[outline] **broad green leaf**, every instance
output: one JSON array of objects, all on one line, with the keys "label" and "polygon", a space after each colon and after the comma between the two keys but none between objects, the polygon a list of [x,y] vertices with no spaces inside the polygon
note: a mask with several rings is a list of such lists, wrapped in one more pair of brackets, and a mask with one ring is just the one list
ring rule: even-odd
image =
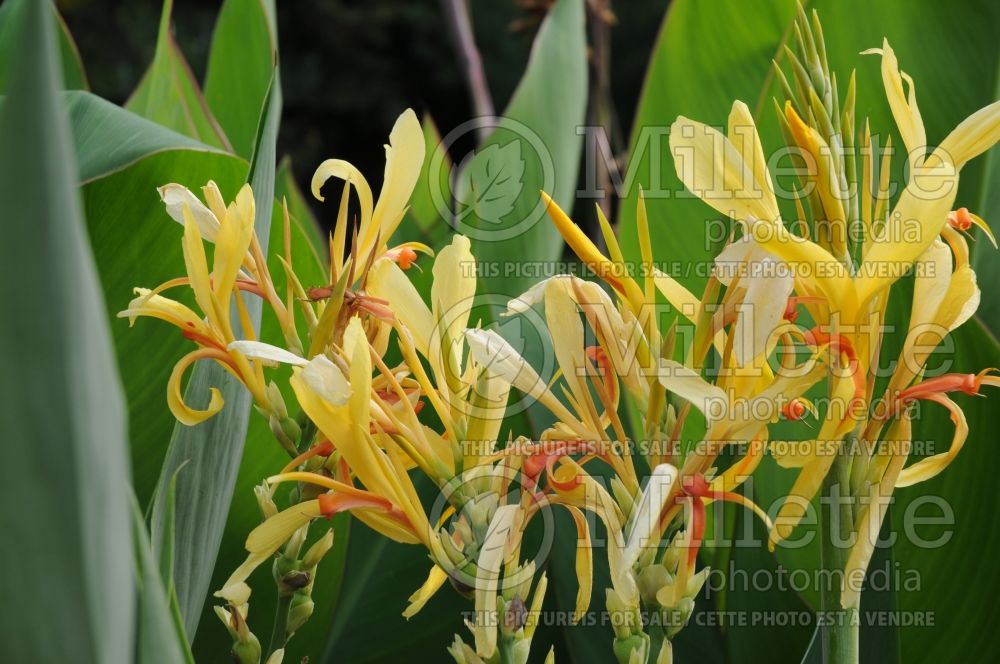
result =
[{"label": "broad green leaf", "polygon": [[205,98],[237,154],[249,159],[254,149],[260,114],[276,62],[275,57],[277,42],[269,17],[270,10],[262,0],[226,0],[222,7],[214,30],[204,86]]},{"label": "broad green leaf", "polygon": [[[20,23],[18,15],[29,2],[25,0],[9,0],[0,7],[0,94],[5,94],[9,83],[10,73],[15,56],[16,38],[15,29],[10,29]],[[64,89],[88,89],[89,85],[77,47],[63,19],[53,7],[53,13],[58,31],[57,37],[63,75],[60,84]]]},{"label": "broad green leaf", "polygon": [[[191,153],[212,153],[222,156],[223,152],[161,126],[126,110],[88,92],[72,91],[64,95],[72,126],[80,181],[85,184],[118,172],[150,156],[164,152],[181,151]],[[223,161],[241,164],[246,171],[246,163],[239,159],[228,158]],[[211,161],[213,157],[205,157],[204,161]],[[186,157],[174,155],[181,161]],[[193,159],[203,159],[196,154]],[[178,168],[178,173],[183,173],[183,168]]]},{"label": "broad green leaf", "polygon": [[233,151],[228,141],[208,107],[190,67],[173,37],[171,26],[173,0],[165,0],[162,12],[153,61],[124,107],[143,117],[214,147]]},{"label": "broad green leaf", "polygon": [[[544,190],[569,211],[572,206],[583,139],[576,129],[583,124],[586,109],[587,75],[584,9],[582,0],[561,0],[554,5],[537,33],[525,73],[495,128],[460,175],[456,198],[459,204],[454,223],[456,230],[473,238],[473,252],[479,262],[500,266],[515,260],[537,267],[560,258],[563,243],[547,216],[538,191]],[[536,280],[522,273],[510,275],[501,270],[502,277],[481,279],[480,292],[517,296]],[[508,206],[518,192],[513,209]]]},{"label": "broad green leaf", "polygon": [[5,105],[0,112],[0,202],[6,214],[6,237],[0,248],[0,303],[10,314],[0,328],[0,341],[10,352],[0,379],[0,417],[9,472],[0,489],[0,522],[5,544],[0,549],[0,589],[12,604],[0,619],[0,659],[13,662],[64,661],[122,664],[131,660],[135,606],[128,499],[128,471],[124,405],[101,295],[76,189],[73,149],[66,112],[58,92],[62,79],[49,3],[29,2],[5,25],[15,42]]},{"label": "broad green leaf", "polygon": [[[158,491],[153,503],[152,530],[156,541],[163,527],[165,486],[183,464],[185,471],[177,475],[178,501],[176,508],[175,583],[179,604],[189,639],[195,636],[214,569],[245,443],[252,400],[248,391],[217,363],[201,362],[194,368],[184,396],[186,402],[196,406],[207,403],[210,388],[217,387],[226,403],[222,411],[205,422],[192,427],[176,423],[161,473]],[[276,69],[262,114],[249,178],[256,198],[270,202],[274,198],[275,148],[281,99]],[[262,250],[266,253],[271,224],[272,207],[262,203],[256,208],[255,230],[260,238]],[[246,306],[251,322],[259,328],[262,302],[255,298],[247,298]]]},{"label": "broad green leaf", "polygon": [[131,503],[137,590],[138,594],[138,611],[135,662],[143,664],[187,662],[193,664],[193,659],[180,623],[175,623],[172,615],[169,597],[164,584],[170,585],[161,578],[158,565],[153,554],[148,531],[138,504],[133,497]]}]

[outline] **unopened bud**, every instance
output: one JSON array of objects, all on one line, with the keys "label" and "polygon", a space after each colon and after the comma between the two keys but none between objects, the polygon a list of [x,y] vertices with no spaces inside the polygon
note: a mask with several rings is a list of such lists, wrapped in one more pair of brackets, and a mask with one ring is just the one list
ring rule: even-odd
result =
[{"label": "unopened bud", "polygon": [[639,591],[643,602],[648,605],[652,605],[656,602],[657,593],[663,588],[671,585],[673,581],[672,575],[661,564],[654,564],[646,567],[641,571],[637,579]]},{"label": "unopened bud", "polygon": [[313,613],[314,609],[314,603],[309,594],[302,592],[297,592],[293,596],[289,609],[286,628],[286,635],[289,637],[293,634],[306,623]]},{"label": "unopened bud", "polygon": [[526,621],[528,612],[526,607],[520,596],[516,596],[509,602],[504,602],[502,598],[498,598],[498,610],[500,610],[502,615],[500,627],[503,634],[507,636],[512,636],[523,627]]},{"label": "unopened bud", "polygon": [[331,549],[334,541],[334,533],[332,529],[328,529],[325,534],[308,549],[302,560],[305,567],[314,569]]},{"label": "unopened bud", "polygon": [[258,506],[264,520],[272,517],[278,513],[278,509],[273,500],[272,488],[268,484],[264,483],[253,488]]},{"label": "unopened bud", "polygon": [[271,411],[271,413],[279,419],[284,419],[288,417],[288,411],[279,387],[273,380],[266,386],[266,394]]}]

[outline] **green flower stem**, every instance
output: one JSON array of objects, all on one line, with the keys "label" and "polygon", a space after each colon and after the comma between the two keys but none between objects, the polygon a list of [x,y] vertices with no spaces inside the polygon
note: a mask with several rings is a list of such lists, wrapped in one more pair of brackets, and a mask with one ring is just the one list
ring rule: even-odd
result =
[{"label": "green flower stem", "polygon": [[281,593],[278,598],[276,608],[274,621],[267,654],[265,661],[276,651],[284,647],[287,639],[287,624],[290,606],[294,595]]},{"label": "green flower stem", "polygon": [[[850,549],[844,545],[853,530],[852,496],[850,490],[850,458],[843,449],[837,455],[824,482],[823,496],[827,498],[822,504],[822,561],[825,569],[833,571],[832,579],[836,582],[845,571]],[[841,606],[841,588],[824,586],[822,590],[822,605],[824,612],[822,629],[823,661],[827,664],[859,664],[859,608],[858,604],[845,608]]]}]

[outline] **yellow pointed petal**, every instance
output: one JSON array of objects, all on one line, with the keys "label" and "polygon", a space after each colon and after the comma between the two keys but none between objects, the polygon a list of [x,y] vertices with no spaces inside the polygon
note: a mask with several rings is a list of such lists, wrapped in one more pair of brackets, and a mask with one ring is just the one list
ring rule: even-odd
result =
[{"label": "yellow pointed petal", "polygon": [[725,392],[720,388],[704,380],[699,373],[673,360],[661,360],[658,369],[658,379],[666,390],[689,402],[701,412],[709,422],[725,417],[729,409],[729,400]]},{"label": "yellow pointed petal", "polygon": [[769,172],[763,150],[762,143],[750,111],[745,103],[737,100],[733,104],[728,120],[728,140],[733,143],[741,154],[744,162],[750,169],[757,189],[762,196],[762,203],[765,208],[772,211],[777,215],[777,205]]},{"label": "yellow pointed petal", "polygon": [[[220,227],[213,259],[213,289],[217,301],[221,304],[228,302],[240,270],[251,243],[254,231],[255,203],[250,185],[244,185],[233,204],[229,207]],[[228,306],[225,313],[228,317]]]},{"label": "yellow pointed petal", "polygon": [[968,161],[988,150],[1000,140],[1000,101],[997,101],[972,114],[957,126],[942,142],[938,148],[934,151],[934,155],[942,159],[949,160],[960,168]]},{"label": "yellow pointed petal", "polygon": [[450,244],[439,252],[432,269],[433,281],[431,292],[433,319],[437,321],[436,334],[432,334],[430,348],[431,358],[445,358],[434,363],[445,373],[438,378],[443,388],[446,383],[455,395],[461,387],[458,381],[464,345],[463,333],[468,324],[476,290],[475,263],[469,238],[456,234]]},{"label": "yellow pointed petal", "polygon": [[185,208],[183,213],[185,217],[185,230],[183,238],[183,254],[190,285],[194,293],[197,304],[208,319],[218,326],[219,317],[213,295],[207,260],[202,239],[195,220],[189,210]]},{"label": "yellow pointed petal", "polygon": [[372,296],[387,300],[394,315],[409,331],[413,339],[414,346],[425,358],[429,358],[429,344],[434,326],[434,321],[431,312],[410,280],[394,261],[383,258],[375,262],[367,277],[366,290]]},{"label": "yellow pointed petal", "polygon": [[914,261],[937,239],[946,223],[957,193],[958,181],[957,171],[948,163],[934,168],[923,167],[912,173],[910,181],[901,195],[882,232],[875,236],[859,269],[857,280],[858,300],[862,304],[875,294],[890,285],[907,272]]},{"label": "yellow pointed petal", "polygon": [[[686,188],[720,213],[745,223],[755,220],[777,222],[779,215],[775,199],[766,194],[757,183],[754,172],[755,164],[746,162],[740,149],[728,138],[712,127],[680,115],[671,126],[670,145],[677,174]],[[750,154],[756,152],[753,144],[760,139],[751,137],[751,144],[746,148]]]},{"label": "yellow pointed petal", "polygon": [[409,603],[402,615],[407,619],[417,614],[431,597],[439,590],[448,579],[447,573],[437,565],[433,565],[427,578],[423,585],[409,597]]},{"label": "yellow pointed petal", "polygon": [[586,518],[580,509],[574,506],[566,505],[566,509],[570,512],[577,530],[577,537],[575,563],[575,571],[578,582],[578,590],[576,598],[574,614],[572,620],[574,624],[579,622],[587,612],[591,601],[593,581],[593,552],[588,523]]},{"label": "yellow pointed petal", "polygon": [[371,226],[359,232],[360,250],[359,255],[364,256],[374,248],[375,238],[379,236],[381,245],[387,243],[401,220],[422,168],[426,148],[422,129],[419,121],[412,109],[407,109],[398,118],[390,134],[389,143],[386,147],[386,162],[382,189],[374,209]]},{"label": "yellow pointed petal", "polygon": [[927,141],[925,129],[916,100],[915,91],[912,80],[906,76],[909,87],[909,96],[903,88],[903,79],[906,74],[901,74],[896,56],[888,41],[884,40],[882,50],[873,49],[866,53],[882,53],[881,71],[888,102],[910,160],[911,170],[922,162],[926,151]]}]

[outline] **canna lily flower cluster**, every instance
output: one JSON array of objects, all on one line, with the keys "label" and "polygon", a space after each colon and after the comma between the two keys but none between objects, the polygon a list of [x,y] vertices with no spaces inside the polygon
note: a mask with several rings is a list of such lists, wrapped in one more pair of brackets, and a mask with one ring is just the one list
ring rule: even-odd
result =
[{"label": "canna lily flower cluster", "polygon": [[[159,189],[168,216],[181,224],[186,275],[137,293],[121,317],[164,319],[197,346],[177,362],[167,387],[167,406],[182,425],[198,425],[226,407],[217,388],[204,408],[185,401],[182,380],[193,364],[216,361],[245,386],[290,459],[254,489],[263,520],[246,539],[247,558],[216,592],[218,615],[233,638],[232,656],[240,663],[280,662],[288,639],[311,617],[318,564],[334,544],[324,520],[342,512],[428,559],[428,576],[401,610],[410,619],[446,584],[473,602],[468,641],[458,634],[447,651],[458,664],[526,662],[546,592],[547,576],[526,548],[527,534],[555,510],[565,510],[576,528],[574,623],[589,612],[594,591],[594,518],[602,523],[611,584],[598,591],[614,620],[613,653],[621,664],[672,663],[672,640],[687,623],[710,570],[698,566],[709,504],[723,500],[749,510],[765,524],[772,549],[790,537],[823,487],[834,487],[846,501],[842,517],[857,536],[851,549],[832,556],[846,574],[837,599],[847,611],[858,611],[860,587],[892,492],[938,475],[956,457],[969,431],[956,394],[975,395],[1000,381],[991,368],[972,375],[924,376],[927,360],[944,337],[974,314],[980,298],[967,241],[974,227],[996,245],[986,222],[955,202],[961,167],[1000,140],[1000,102],[975,113],[930,151],[913,87],[887,42],[866,54],[881,56],[884,89],[907,151],[906,186],[890,201],[891,151],[877,152],[867,121],[857,139],[854,76],[842,101],[828,66],[818,19],[801,12],[795,29],[799,53],[786,52],[792,79],[776,69],[785,99],[775,106],[786,141],[799,158],[801,188],[787,205],[780,203],[751,111],[735,101],[725,133],[682,116],[672,124],[669,145],[683,186],[735,223],[731,240],[715,257],[713,274],[699,295],[656,267],[651,223],[641,192],[635,212],[642,273],[631,270],[611,222],[597,209],[604,250],[543,192],[551,222],[597,282],[565,274],[546,279],[507,303],[505,318],[541,309],[557,370],[545,377],[487,320],[477,319],[475,259],[469,239],[458,234],[436,253],[417,241],[392,245],[424,163],[424,135],[413,111],[404,111],[389,134],[383,187],[376,200],[365,176],[347,161],[332,158],[319,165],[311,184],[317,200],[330,179],[344,182],[324,284],[302,284],[288,246],[277,261],[278,286],[254,229],[255,200],[248,185],[227,205],[214,182],[202,188],[203,200],[178,183]],[[904,348],[886,385],[876,380],[895,282],[913,272],[913,293]],[[918,401],[946,408],[956,428],[948,451],[909,461]],[[765,512],[741,489],[769,453],[796,478],[776,515]],[[250,626],[251,573],[270,563],[278,597],[271,642],[264,650]],[[512,430],[507,403],[518,392],[548,412],[548,425],[538,433]],[[256,338],[248,297],[260,300],[278,321],[282,339],[275,345]],[[793,447],[776,447],[782,421],[815,420],[814,435]],[[433,259],[427,297],[411,281],[406,270]],[[195,309],[164,294],[189,287]],[[432,506],[418,488],[424,479],[440,498]]]}]

